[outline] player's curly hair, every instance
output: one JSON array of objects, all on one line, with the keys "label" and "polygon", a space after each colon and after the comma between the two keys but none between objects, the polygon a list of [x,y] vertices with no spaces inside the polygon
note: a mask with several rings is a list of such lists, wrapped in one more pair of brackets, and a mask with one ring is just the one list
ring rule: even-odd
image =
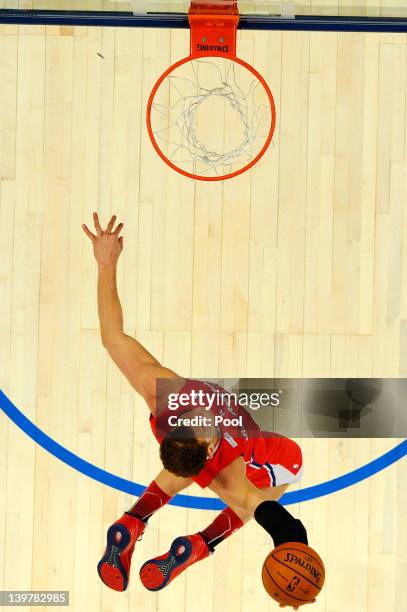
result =
[{"label": "player's curly hair", "polygon": [[200,441],[194,436],[193,430],[189,427],[184,426],[178,427],[170,432],[162,441],[160,445],[160,457],[164,467],[173,474],[183,477],[190,477],[198,474],[204,466],[207,456],[208,442]]}]

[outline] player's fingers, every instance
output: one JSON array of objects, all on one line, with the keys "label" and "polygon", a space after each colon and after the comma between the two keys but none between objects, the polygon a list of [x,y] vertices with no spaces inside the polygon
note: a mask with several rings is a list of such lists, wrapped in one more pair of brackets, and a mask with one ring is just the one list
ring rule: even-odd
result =
[{"label": "player's fingers", "polygon": [[82,224],[82,227],[86,234],[92,241],[92,243],[95,238],[96,240],[96,236],[89,230],[85,224]]},{"label": "player's fingers", "polygon": [[102,228],[101,228],[97,212],[94,212],[93,215],[94,225],[98,236],[100,236],[102,233]]},{"label": "player's fingers", "polygon": [[123,228],[124,223],[120,223],[116,228],[113,233],[114,235],[118,236],[120,232]]},{"label": "player's fingers", "polygon": [[113,215],[110,220],[107,226],[106,231],[110,233],[111,232],[114,225],[116,219],[116,215]]}]

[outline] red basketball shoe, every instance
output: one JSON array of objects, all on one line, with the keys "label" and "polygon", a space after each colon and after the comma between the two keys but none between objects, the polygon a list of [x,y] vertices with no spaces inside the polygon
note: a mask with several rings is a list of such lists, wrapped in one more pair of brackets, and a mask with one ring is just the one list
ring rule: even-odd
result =
[{"label": "red basketball shoe", "polygon": [[146,523],[126,512],[120,519],[110,526],[107,532],[107,544],[105,552],[97,567],[98,573],[105,585],[117,591],[125,591],[128,585],[129,575],[132,556],[136,542],[140,539],[146,527]]},{"label": "red basketball shoe", "polygon": [[145,588],[151,591],[157,591],[162,589],[188,567],[196,562],[209,556],[212,552],[203,538],[200,533],[192,535],[177,537],[172,543],[169,551],[165,554],[147,561],[143,565],[140,570],[140,578]]}]

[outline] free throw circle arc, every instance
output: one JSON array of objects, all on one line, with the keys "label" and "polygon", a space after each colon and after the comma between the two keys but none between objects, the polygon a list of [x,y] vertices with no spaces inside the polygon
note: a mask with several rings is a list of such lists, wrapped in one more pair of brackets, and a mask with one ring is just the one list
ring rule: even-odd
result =
[{"label": "free throw circle arc", "polygon": [[[145,486],[117,476],[100,468],[81,458],[58,443],[40,429],[21,412],[7,397],[0,389],[0,408],[8,417],[18,427],[36,443],[54,456],[79,472],[93,479],[118,490],[138,497],[144,491]],[[407,440],[404,440],[389,451],[366,464],[348,473],[328,481],[302,489],[284,494],[280,501],[284,505],[288,505],[318,498],[351,486],[381,471],[407,455]],[[216,498],[178,494],[169,503],[181,507],[215,510],[223,509],[225,505],[222,501]]]}]

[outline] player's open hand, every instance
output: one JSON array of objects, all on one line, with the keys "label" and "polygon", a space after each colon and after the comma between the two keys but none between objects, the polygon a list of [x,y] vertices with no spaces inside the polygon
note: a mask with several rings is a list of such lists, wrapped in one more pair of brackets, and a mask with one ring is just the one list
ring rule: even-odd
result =
[{"label": "player's open hand", "polygon": [[[313,601],[306,602],[303,605],[314,603],[315,603],[316,599],[311,600]],[[289,607],[291,607],[280,603],[279,606],[280,608]],[[293,607],[294,610],[299,610],[299,609],[298,605],[297,607]]]},{"label": "player's open hand", "polygon": [[84,223],[82,226],[84,231],[91,241],[93,245],[94,256],[99,265],[116,265],[118,259],[123,249],[123,237],[119,235],[123,227],[123,223],[119,223],[113,230],[116,220],[116,215],[113,215],[108,224],[105,230],[101,228],[97,212],[93,212],[93,218],[96,234],[92,233]]}]

